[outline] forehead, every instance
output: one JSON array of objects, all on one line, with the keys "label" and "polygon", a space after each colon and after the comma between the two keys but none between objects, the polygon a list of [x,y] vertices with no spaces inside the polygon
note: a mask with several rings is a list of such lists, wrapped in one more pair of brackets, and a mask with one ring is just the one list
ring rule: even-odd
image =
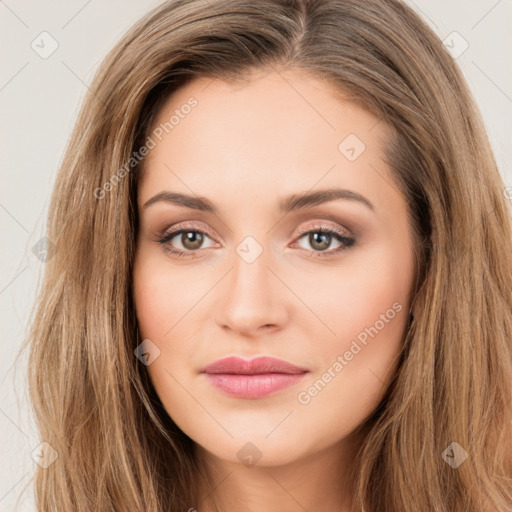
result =
[{"label": "forehead", "polygon": [[382,187],[382,179],[391,181],[389,170],[383,167],[383,152],[389,127],[370,113],[343,97],[343,93],[326,81],[315,79],[300,70],[260,73],[244,80],[226,81],[204,77],[198,78],[174,92],[157,114],[151,132],[156,144],[145,159],[145,176],[140,188],[154,193],[165,187],[205,196],[210,192],[223,190],[223,195],[239,196],[241,187],[253,193],[254,200],[276,193],[282,196],[300,189],[308,190],[318,184],[320,188],[343,186],[350,188],[368,188],[373,180],[373,187]]},{"label": "forehead", "polygon": [[[373,115],[349,100],[349,95],[324,80],[313,78],[305,71],[292,69],[284,71],[258,72],[247,78],[227,81],[201,77],[174,91],[157,115],[152,128],[162,127],[166,133],[165,126],[171,120],[171,127],[167,126],[172,132],[176,144],[184,142],[181,136],[189,135],[189,128],[194,128],[194,132],[203,145],[212,140],[212,145],[219,146],[219,141],[258,148],[260,143],[269,149],[293,147],[296,154],[309,148],[308,139],[325,137],[325,147],[330,146],[337,150],[338,142],[348,130],[371,143],[374,138],[366,134],[379,123],[380,128],[374,135],[388,128]],[[188,107],[193,100],[195,107]],[[300,142],[307,144],[299,147]]]}]

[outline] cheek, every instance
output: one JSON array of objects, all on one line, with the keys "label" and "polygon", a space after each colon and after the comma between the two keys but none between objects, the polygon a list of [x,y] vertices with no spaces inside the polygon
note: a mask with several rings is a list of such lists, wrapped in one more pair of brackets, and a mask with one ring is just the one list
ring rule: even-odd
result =
[{"label": "cheek", "polygon": [[397,357],[400,351],[409,315],[410,297],[414,271],[412,254],[396,254],[390,246],[382,246],[378,250],[362,253],[356,264],[350,265],[350,271],[339,272],[329,282],[329,293],[316,295],[318,310],[323,312],[322,318],[335,334],[323,337],[323,341],[315,347],[321,364],[317,365],[318,370],[302,388],[297,400],[312,414],[323,414],[327,421],[350,428],[361,422],[373,411],[384,394],[393,376]]},{"label": "cheek", "polygon": [[173,399],[174,394],[179,392],[180,387],[178,383],[182,381],[185,375],[189,378],[188,372],[193,371],[195,367],[192,361],[197,352],[197,346],[193,343],[204,324],[204,306],[207,302],[207,293],[212,284],[211,272],[205,267],[200,271],[177,265],[154,251],[143,249],[136,257],[133,276],[134,301],[139,329],[140,340],[149,339],[159,349],[159,356],[146,368],[158,393],[164,402]]},{"label": "cheek", "polygon": [[162,255],[156,256],[153,251],[147,251],[136,258],[134,269],[134,298],[141,337],[157,340],[170,340],[175,332],[179,330],[181,326],[180,321],[197,301],[195,297],[205,293],[204,282],[200,279],[194,279],[194,275],[170,266],[169,262]]},{"label": "cheek", "polygon": [[348,342],[356,339],[364,345],[369,339],[379,339],[384,344],[398,338],[403,326],[404,311],[408,310],[409,296],[409,287],[401,281],[399,271],[394,271],[392,266],[383,264],[373,266],[371,272],[363,265],[344,279],[344,286],[340,287],[340,291],[330,304],[330,314],[333,321],[334,329],[342,342],[340,349]]},{"label": "cheek", "polygon": [[134,275],[134,297],[140,333],[141,337],[157,340],[172,326],[168,311],[174,311],[173,307],[176,300],[175,285],[170,289],[165,273],[159,275],[155,267],[152,268],[148,265],[143,265]]},{"label": "cheek", "polygon": [[[314,273],[299,273],[300,277],[295,277],[295,289],[317,316],[318,322],[309,316],[311,327],[315,326],[317,338],[321,337],[322,342],[314,345],[314,351],[326,355],[332,356],[333,350],[348,350],[353,340],[357,339],[363,344],[369,339],[396,340],[400,338],[407,321],[414,275],[413,255],[406,252],[393,250],[394,244],[382,244],[378,246],[363,248],[349,256],[337,267],[318,268]],[[307,328],[307,320],[303,320],[303,328]],[[325,360],[322,356],[319,361]]]},{"label": "cheek", "polygon": [[[191,350],[185,340],[193,333],[183,331],[182,327],[190,324],[185,316],[192,304],[186,300],[192,290],[183,288],[186,284],[177,271],[170,271],[168,263],[163,257],[157,258],[148,252],[141,252],[136,258],[133,277],[133,291],[140,338],[139,342],[148,339],[158,348],[158,356],[146,368],[155,389],[167,411],[186,411],[190,404],[188,398],[179,385],[182,380],[180,373],[185,367],[185,363],[190,357],[186,350]],[[194,286],[193,282],[189,280],[190,286]]]}]

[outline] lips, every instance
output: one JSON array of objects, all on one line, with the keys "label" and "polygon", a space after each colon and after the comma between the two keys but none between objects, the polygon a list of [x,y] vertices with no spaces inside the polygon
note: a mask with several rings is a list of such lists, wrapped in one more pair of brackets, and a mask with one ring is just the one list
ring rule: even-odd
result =
[{"label": "lips", "polygon": [[201,372],[205,374],[209,382],[217,389],[228,395],[239,398],[252,399],[261,398],[298,383],[310,370],[297,366],[285,361],[269,357],[261,357],[250,360],[246,360],[236,357],[227,357],[205,367]]},{"label": "lips", "polygon": [[277,373],[284,374],[296,374],[309,371],[282,360],[270,357],[260,357],[250,360],[246,360],[236,357],[228,357],[217,361],[203,369],[201,373],[216,374],[241,374],[248,375]]}]

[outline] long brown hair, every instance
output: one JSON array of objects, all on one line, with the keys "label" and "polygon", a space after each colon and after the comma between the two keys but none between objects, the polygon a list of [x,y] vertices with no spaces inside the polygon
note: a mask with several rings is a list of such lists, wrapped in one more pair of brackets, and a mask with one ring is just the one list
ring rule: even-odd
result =
[{"label": "long brown hair", "polygon": [[[393,128],[392,138],[386,146],[386,158],[409,207],[410,222],[417,237],[418,285],[413,304],[414,319],[406,336],[396,377],[385,399],[364,425],[366,438],[355,465],[357,510],[366,512],[421,511],[510,511],[512,506],[512,232],[510,209],[479,111],[456,64],[436,35],[414,11],[398,0],[172,0],[159,5],[134,25],[106,57],[90,86],[60,168],[49,208],[48,236],[58,249],[46,264],[45,275],[33,313],[30,334],[29,388],[41,437],[59,454],[56,462],[34,474],[37,510],[161,512],[184,510],[197,506],[193,484],[202,472],[194,458],[194,443],[169,418],[152,386],[144,365],[133,354],[138,341],[131,282],[137,225],[137,181],[144,163],[137,151],[144,145],[158,110],[173,91],[198,76],[235,80],[252,70],[296,68],[328,81]],[[465,453],[468,458],[456,467],[448,461]]]}]

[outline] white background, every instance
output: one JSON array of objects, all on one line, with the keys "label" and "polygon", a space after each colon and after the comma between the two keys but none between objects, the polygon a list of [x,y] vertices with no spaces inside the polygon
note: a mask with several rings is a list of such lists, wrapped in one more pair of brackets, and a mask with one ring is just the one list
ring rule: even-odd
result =
[{"label": "white background", "polygon": [[[0,137],[0,221],[1,231],[0,302],[2,353],[0,364],[0,430],[2,437],[0,448],[0,511],[14,511],[16,498],[33,473],[35,466],[30,454],[40,442],[33,423],[27,398],[24,358],[18,366],[13,366],[14,357],[26,333],[27,319],[44,265],[30,250],[44,234],[46,211],[55,177],[82,100],[95,71],[102,59],[124,32],[141,16],[160,2],[156,0],[65,0],[51,2],[0,0],[0,48],[2,53],[0,73],[1,130]],[[407,2],[423,17],[443,40],[455,30],[470,44],[468,48],[457,60],[482,111],[490,139],[506,186],[512,186],[511,162],[512,106],[512,63],[510,57],[512,45],[512,0],[416,0]],[[31,42],[45,30],[58,42],[58,48],[48,59],[43,59],[31,48]],[[30,486],[21,501],[18,510],[35,511]]]}]

